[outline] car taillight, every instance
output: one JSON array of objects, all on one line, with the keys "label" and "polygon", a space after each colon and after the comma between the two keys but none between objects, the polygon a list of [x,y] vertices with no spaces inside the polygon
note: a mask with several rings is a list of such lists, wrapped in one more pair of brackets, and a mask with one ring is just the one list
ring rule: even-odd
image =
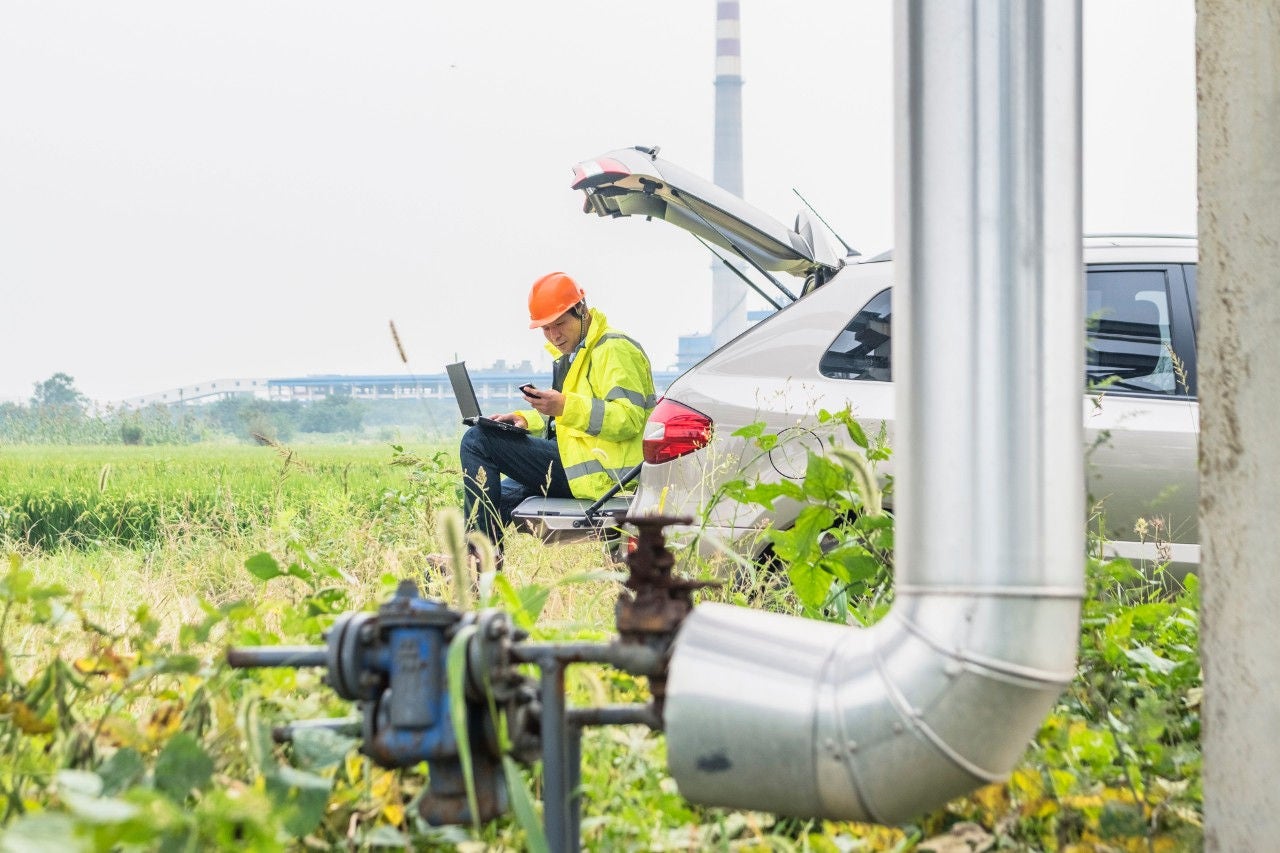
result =
[{"label": "car taillight", "polygon": [[596,160],[582,162],[573,167],[573,180],[570,188],[575,190],[593,187],[627,177],[631,174],[630,170],[618,161],[611,158],[603,158]]},{"label": "car taillight", "polygon": [[711,419],[697,411],[674,401],[664,398],[658,402],[647,423],[643,443],[644,461],[651,464],[666,462],[691,453],[705,446],[711,439],[713,425]]}]

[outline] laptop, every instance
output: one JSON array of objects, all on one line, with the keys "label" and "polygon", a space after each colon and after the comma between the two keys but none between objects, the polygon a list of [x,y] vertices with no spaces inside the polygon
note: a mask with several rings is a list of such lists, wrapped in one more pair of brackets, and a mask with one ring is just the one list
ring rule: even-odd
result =
[{"label": "laptop", "polygon": [[446,371],[449,377],[458,406],[463,417],[462,421],[465,425],[482,427],[523,434],[529,434],[528,430],[515,424],[497,421],[483,416],[473,385],[464,361],[446,365]]}]

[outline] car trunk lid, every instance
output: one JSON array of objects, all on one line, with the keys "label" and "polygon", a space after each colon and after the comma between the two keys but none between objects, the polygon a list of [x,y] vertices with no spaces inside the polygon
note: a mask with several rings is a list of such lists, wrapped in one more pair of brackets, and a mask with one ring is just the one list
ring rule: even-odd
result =
[{"label": "car trunk lid", "polygon": [[805,211],[799,215],[795,231],[717,185],[657,156],[657,148],[636,147],[613,151],[575,165],[572,188],[585,194],[584,212],[611,217],[638,215],[661,219],[686,230],[700,238],[747,259],[761,269],[804,278],[820,270],[835,270],[843,265],[843,261],[816,229]]}]

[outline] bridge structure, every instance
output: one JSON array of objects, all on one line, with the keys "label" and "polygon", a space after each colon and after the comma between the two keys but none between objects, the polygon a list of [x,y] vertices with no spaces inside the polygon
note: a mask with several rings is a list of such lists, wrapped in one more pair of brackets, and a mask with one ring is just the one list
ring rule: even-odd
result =
[{"label": "bridge structure", "polygon": [[[120,408],[137,409],[155,405],[176,406],[208,404],[223,399],[246,397],[281,402],[313,402],[332,396],[340,396],[363,400],[425,399],[453,400],[453,395],[447,373],[420,374],[315,374],[276,378],[223,378],[127,399],[118,404]],[[541,387],[551,387],[550,371],[536,371],[526,362],[515,368],[499,366],[471,371],[471,378],[482,407],[485,401],[515,402],[522,400],[518,386],[531,382]],[[683,371],[668,370],[654,372],[655,385],[660,395]]]}]

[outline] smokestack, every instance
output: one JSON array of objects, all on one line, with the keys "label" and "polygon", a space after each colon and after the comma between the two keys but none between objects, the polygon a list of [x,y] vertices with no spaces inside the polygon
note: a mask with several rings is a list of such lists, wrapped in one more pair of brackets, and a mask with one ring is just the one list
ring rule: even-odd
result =
[{"label": "smokestack", "polygon": [[[713,181],[719,186],[739,197],[743,195],[742,142],[740,15],[738,0],[719,0],[716,5],[715,126]],[[713,348],[721,346],[746,329],[746,287],[732,272],[717,261],[712,264],[712,323],[711,336]]]}]

